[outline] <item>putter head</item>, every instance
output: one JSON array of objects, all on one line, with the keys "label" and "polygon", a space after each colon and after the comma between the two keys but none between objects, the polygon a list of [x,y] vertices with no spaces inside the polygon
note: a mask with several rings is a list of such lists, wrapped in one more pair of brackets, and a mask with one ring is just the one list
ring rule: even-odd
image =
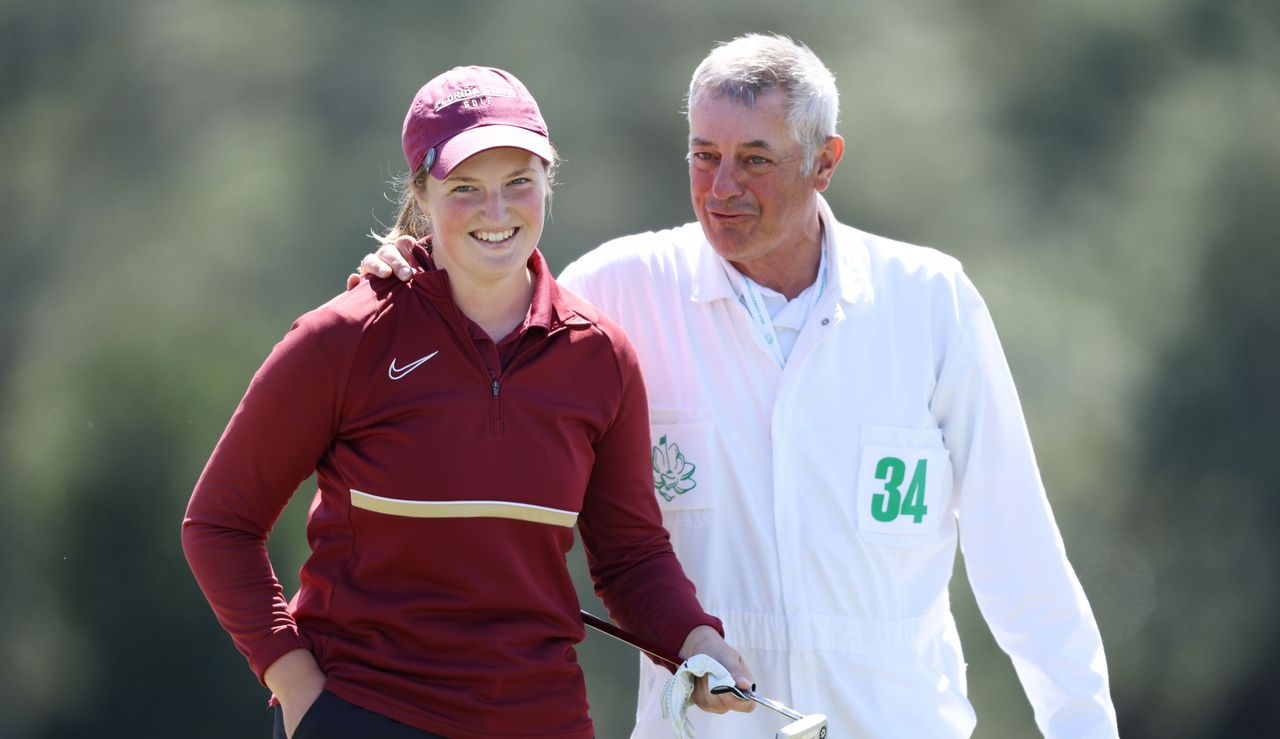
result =
[{"label": "putter head", "polygon": [[783,727],[775,735],[775,739],[827,739],[827,719],[825,715],[819,714],[810,714]]}]

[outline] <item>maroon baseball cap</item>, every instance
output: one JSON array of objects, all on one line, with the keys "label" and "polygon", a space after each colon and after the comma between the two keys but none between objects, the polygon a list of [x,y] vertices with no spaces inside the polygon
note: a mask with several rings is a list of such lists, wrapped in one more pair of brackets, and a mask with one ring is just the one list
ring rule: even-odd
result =
[{"label": "maroon baseball cap", "polygon": [[402,135],[402,146],[411,173],[426,165],[433,177],[441,180],[462,161],[483,150],[501,147],[515,147],[531,152],[549,163],[554,158],[546,126],[534,98],[516,76],[496,68],[470,66],[454,68],[435,77],[418,91],[405,118]]}]

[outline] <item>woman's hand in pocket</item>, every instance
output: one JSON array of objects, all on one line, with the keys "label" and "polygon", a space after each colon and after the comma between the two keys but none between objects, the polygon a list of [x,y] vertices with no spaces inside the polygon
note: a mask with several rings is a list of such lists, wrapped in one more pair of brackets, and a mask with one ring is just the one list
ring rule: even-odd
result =
[{"label": "woman's hand in pocket", "polygon": [[310,650],[298,649],[287,653],[267,668],[264,674],[264,680],[280,703],[286,736],[292,737],[304,715],[324,690],[325,678]]}]

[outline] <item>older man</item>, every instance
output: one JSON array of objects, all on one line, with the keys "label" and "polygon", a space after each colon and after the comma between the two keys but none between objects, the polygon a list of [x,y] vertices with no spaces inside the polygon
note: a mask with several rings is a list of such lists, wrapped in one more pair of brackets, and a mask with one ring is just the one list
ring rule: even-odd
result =
[{"label": "older man", "polygon": [[[559,279],[623,324],[639,354],[650,393],[655,494],[677,553],[708,611],[723,619],[727,637],[752,667],[761,691],[804,711],[828,713],[833,737],[967,737],[977,722],[966,692],[965,664],[947,596],[957,545],[963,546],[970,583],[991,631],[1013,662],[1042,732],[1049,737],[1114,737],[1117,731],[1100,634],[1067,557],[1043,489],[1014,385],[986,307],[956,260],[933,250],[892,241],[839,224],[822,196],[844,152],[835,129],[839,98],[831,73],[809,49],[779,36],[748,35],[715,48],[695,71],[688,95],[690,187],[698,223],[612,240],[571,264]],[[642,659],[635,737],[671,736],[660,709],[667,672]],[[760,710],[750,714],[690,715],[700,737],[768,737],[779,724],[776,714]],[[408,267],[392,249],[365,259],[364,268],[385,275]]]}]

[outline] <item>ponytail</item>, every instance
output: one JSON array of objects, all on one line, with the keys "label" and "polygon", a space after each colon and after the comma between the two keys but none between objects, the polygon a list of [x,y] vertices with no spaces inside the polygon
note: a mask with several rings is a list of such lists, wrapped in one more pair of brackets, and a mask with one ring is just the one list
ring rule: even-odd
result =
[{"label": "ponytail", "polygon": [[398,189],[399,211],[394,224],[383,235],[371,230],[369,236],[382,244],[393,244],[401,236],[408,236],[418,241],[431,234],[431,222],[422,212],[415,194],[425,188],[427,172],[426,168],[419,168],[416,173],[399,176],[394,181]]}]

